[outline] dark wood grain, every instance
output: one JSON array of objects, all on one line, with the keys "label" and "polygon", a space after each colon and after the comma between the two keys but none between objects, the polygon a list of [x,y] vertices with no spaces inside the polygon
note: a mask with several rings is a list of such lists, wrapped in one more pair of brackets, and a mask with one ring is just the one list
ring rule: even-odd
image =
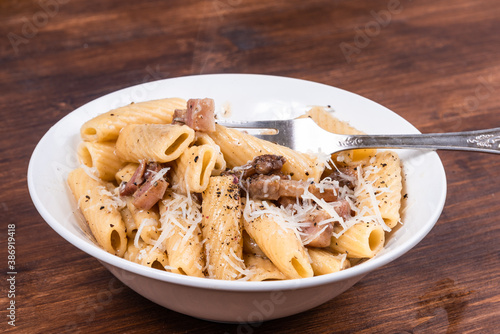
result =
[{"label": "dark wood grain", "polygon": [[[316,0],[312,1],[218,0],[210,1],[46,0],[0,1],[0,186],[1,308],[0,331],[18,331],[22,333],[106,332],[127,333],[156,332],[177,333],[495,333],[500,329],[500,156],[441,151],[448,179],[447,204],[436,226],[420,244],[402,257],[369,275],[339,297],[303,314],[246,327],[206,322],[176,313],[153,304],[121,284],[94,259],[67,243],[45,224],[31,203],[26,184],[26,172],[30,155],[39,139],[56,122],[77,107],[95,98],[124,87],[154,80],[203,73],[261,73],[313,80],[355,92],[389,107],[424,132],[468,130],[500,126],[500,2],[492,0],[464,1],[357,0],[349,1]],[[7,224],[16,224],[17,269],[16,284],[16,328],[7,325]],[[348,57],[342,48],[351,47]]]}]

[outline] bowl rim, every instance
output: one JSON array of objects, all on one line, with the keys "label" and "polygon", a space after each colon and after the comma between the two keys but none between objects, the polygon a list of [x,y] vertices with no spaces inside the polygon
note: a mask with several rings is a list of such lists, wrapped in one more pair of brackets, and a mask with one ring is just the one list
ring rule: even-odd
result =
[{"label": "bowl rim", "polygon": [[47,140],[57,124],[63,121],[73,113],[94,101],[107,98],[111,95],[115,94],[144,85],[163,82],[169,80],[175,80],[192,79],[198,77],[232,77],[236,76],[269,78],[306,82],[329,87],[339,90],[346,94],[352,94],[358,99],[364,99],[376,104],[388,110],[413,127],[416,133],[421,133],[414,126],[396,113],[372,100],[340,88],[312,81],[273,75],[247,74],[229,73],[231,74],[213,74],[193,75],[159,80],[131,86],[112,92],[90,101],[72,111],[55,123],[44,135],[37,144],[30,158],[27,173],[28,190],[34,205],[41,216],[52,229],[67,241],[82,251],[108,264],[141,276],[169,283],[198,288],[215,290],[249,292],[281,291],[309,288],[333,283],[363,276],[372,271],[383,266],[405,254],[419,243],[430,231],[434,227],[440,216],[445,204],[447,189],[446,174],[441,160],[435,150],[424,153],[437,157],[439,171],[442,175],[438,204],[427,223],[404,243],[393,250],[371,259],[363,263],[341,271],[329,274],[307,278],[276,281],[230,281],[186,276],[150,268],[124,259],[109,253],[98,246],[88,243],[72,233],[59,223],[43,205],[36,191],[34,182],[35,162],[37,155],[40,154],[42,143]]}]

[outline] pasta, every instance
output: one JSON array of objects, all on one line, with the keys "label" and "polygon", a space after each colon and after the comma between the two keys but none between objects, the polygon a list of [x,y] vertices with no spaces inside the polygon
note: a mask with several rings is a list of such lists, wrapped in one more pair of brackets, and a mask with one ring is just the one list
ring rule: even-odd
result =
[{"label": "pasta", "polygon": [[193,146],[185,150],[183,154],[176,161],[173,178],[173,182],[178,185],[178,190],[183,193],[186,193],[188,189],[192,192],[201,193],[207,188],[210,176],[211,176],[216,164],[218,153],[212,145],[201,145],[199,146]]},{"label": "pasta", "polygon": [[118,256],[123,257],[127,244],[126,238],[125,225],[117,208],[117,205],[113,198],[109,195],[104,182],[93,178],[82,168],[78,168],[69,173],[68,180],[68,184],[83,214],[86,219],[93,234],[97,241],[105,250]]},{"label": "pasta", "polygon": [[128,241],[127,251],[125,253],[124,258],[130,261],[135,262],[139,264],[153,268],[163,270],[167,270],[168,266],[168,258],[166,252],[162,251],[158,249],[153,249],[153,246],[145,243],[141,241],[136,245],[133,241],[135,237]]},{"label": "pasta", "polygon": [[203,199],[202,208],[203,216],[201,225],[203,236],[206,241],[205,246],[206,250],[208,271],[209,277],[221,279],[233,280],[237,278],[242,274],[244,269],[242,256],[243,244],[241,222],[240,202],[237,185],[233,181],[233,177],[229,176],[216,176],[211,177],[207,188],[203,193]]},{"label": "pasta", "polygon": [[172,122],[173,116],[175,109],[182,108],[186,106],[186,101],[178,98],[170,98],[166,99],[156,100],[130,104],[126,106],[115,109],[100,115],[86,122],[81,128],[81,136],[84,141],[109,141],[116,140],[122,128],[129,124],[168,124]]},{"label": "pasta", "polygon": [[[195,206],[191,205],[191,208],[187,207],[188,202],[185,196],[168,193],[159,204],[162,224],[162,233],[160,237],[163,242],[163,246],[169,255],[172,272],[192,276],[203,277],[202,271],[204,263],[204,259],[199,226],[196,222],[201,219],[201,215]],[[193,219],[195,223],[189,221],[182,216],[182,210],[191,210],[196,211]]]},{"label": "pasta", "polygon": [[274,218],[268,215],[263,215],[252,221],[245,221],[245,229],[248,233],[256,242],[265,254],[284,275],[288,278],[304,278],[313,276],[313,271],[305,249],[300,240],[291,229],[287,229],[278,224]]},{"label": "pasta", "polygon": [[[106,251],[142,265],[176,274],[213,279],[259,281],[309,278],[341,271],[376,256],[384,248],[386,236],[400,221],[403,182],[401,161],[394,151],[353,150],[331,155],[329,161],[320,155],[301,153],[216,124],[213,116],[215,103],[210,99],[192,99],[188,101],[172,98],[132,104],[100,115],[82,125],[81,132],[82,141],[77,152],[81,166],[70,173],[67,182],[98,244]],[[322,107],[314,107],[301,117],[310,117],[324,129],[335,133],[356,134],[363,132],[336,118]]]},{"label": "pasta", "polygon": [[[379,213],[388,228],[394,228],[401,218],[399,212],[401,207],[402,187],[401,162],[398,156],[394,152],[388,151],[384,151],[374,155],[373,159],[362,164],[366,180],[364,187],[360,186],[358,192],[358,198],[361,207],[371,208],[364,213],[364,215],[374,215]],[[369,203],[372,201],[371,196],[375,196],[377,204],[378,203],[377,207],[370,207]]]},{"label": "pasta", "polygon": [[95,168],[97,172],[97,176],[101,179],[107,181],[113,180],[117,171],[122,167],[123,163],[115,154],[115,146],[114,142],[82,142],[79,146],[77,151],[80,162],[90,168]]},{"label": "pasta", "polygon": [[346,259],[346,255],[336,255],[328,251],[323,249],[313,248],[309,248],[308,253],[311,259],[311,264],[313,269],[314,275],[323,275],[339,271],[350,267],[350,262]]},{"label": "pasta", "polygon": [[346,232],[339,237],[332,237],[332,242],[330,247],[335,251],[346,254],[350,258],[371,258],[377,254],[383,247],[385,240],[385,235],[381,226],[373,223],[357,223],[346,231]]},{"label": "pasta", "polygon": [[249,278],[250,281],[280,280],[288,278],[272,263],[272,261],[266,258],[250,254],[244,254],[244,261],[245,265],[252,274]]},{"label": "pasta", "polygon": [[174,125],[169,124],[165,125],[149,124],[135,124],[125,126],[121,131],[116,143],[116,153],[118,157],[124,161],[134,162],[138,162],[143,159],[151,161],[164,162],[172,161],[178,158],[194,139],[194,130],[186,126]]},{"label": "pasta", "polygon": [[214,166],[212,170],[212,176],[216,176],[225,170],[226,166],[226,162],[220,148],[208,134],[199,132],[196,135],[195,140],[193,144],[198,146],[203,145],[211,145],[216,153],[216,158]]}]

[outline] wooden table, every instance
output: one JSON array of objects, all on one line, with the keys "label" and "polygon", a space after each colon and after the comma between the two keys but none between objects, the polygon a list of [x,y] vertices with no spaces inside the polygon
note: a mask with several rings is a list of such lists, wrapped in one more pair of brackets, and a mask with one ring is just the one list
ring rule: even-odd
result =
[{"label": "wooden table", "polygon": [[[51,125],[76,108],[100,96],[128,86],[165,78],[205,73],[261,73],[313,80],[352,91],[387,106],[425,132],[468,130],[500,126],[500,2],[492,0],[466,1],[397,0],[309,1],[222,0],[200,1],[53,0],[29,1],[3,0],[0,4],[0,109],[3,120],[0,124],[1,226],[1,330],[38,333],[122,333],[159,332],[170,333],[500,333],[500,177],[500,156],[454,152],[439,152],[448,176],[448,194],[446,206],[436,226],[420,244],[402,257],[369,275],[339,297],[305,313],[249,327],[201,321],[163,308],[143,298],[119,282],[96,260],[69,244],[46,225],[31,203],[26,184],[26,172],[30,155],[38,141]],[[8,291],[7,238],[8,224],[15,224],[16,266],[15,291],[16,327],[7,324]]]}]

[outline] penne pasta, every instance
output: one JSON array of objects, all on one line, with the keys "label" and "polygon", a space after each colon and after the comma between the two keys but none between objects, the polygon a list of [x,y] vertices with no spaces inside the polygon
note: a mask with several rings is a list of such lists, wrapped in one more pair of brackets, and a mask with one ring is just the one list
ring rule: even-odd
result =
[{"label": "penne pasta", "polygon": [[128,163],[122,168],[116,172],[115,177],[116,182],[119,184],[122,182],[128,182],[132,176],[135,172],[139,164],[135,163]]},{"label": "penne pasta", "polygon": [[201,229],[202,228],[209,277],[226,280],[234,280],[240,277],[244,269],[244,263],[242,257],[243,246],[242,241],[242,235],[241,216],[239,192],[238,186],[233,181],[233,176],[214,176],[210,178],[208,186],[203,193],[202,211],[203,213]]},{"label": "penne pasta", "polygon": [[220,148],[208,134],[201,132],[197,132],[195,138],[194,145],[200,146],[205,145],[211,145],[216,153],[216,160],[213,168],[211,174],[213,176],[217,176],[221,174],[225,170],[226,166],[226,162]]},{"label": "penne pasta", "polygon": [[154,161],[163,163],[172,161],[178,158],[191,143],[194,139],[194,130],[184,125],[174,125],[168,124],[164,125],[152,124],[135,124],[125,126],[120,133],[116,143],[116,153],[118,157],[124,161],[133,162],[138,162],[141,160]]},{"label": "penne pasta", "polygon": [[245,265],[247,269],[251,274],[249,276],[249,281],[254,281],[277,280],[283,280],[287,278],[270,260],[264,257],[258,256],[251,254],[244,254],[243,257]]},{"label": "penne pasta", "polygon": [[279,270],[290,279],[313,277],[313,272],[308,256],[304,247],[299,239],[291,229],[285,229],[268,215],[264,214],[251,221],[244,220],[244,227],[246,231],[255,241],[259,247]]},{"label": "penne pasta", "polygon": [[97,176],[101,179],[107,181],[111,181],[114,179],[117,172],[124,164],[115,154],[115,142],[82,142],[78,147],[77,153],[80,162],[90,168],[95,168],[97,172]]},{"label": "penne pasta", "polygon": [[72,192],[78,203],[78,205],[87,221],[92,232],[98,243],[107,251],[118,256],[123,257],[127,244],[125,225],[122,219],[115,200],[109,195],[104,182],[97,180],[92,176],[88,175],[83,168],[77,168],[69,173],[67,181]]},{"label": "penne pasta", "polygon": [[210,176],[211,176],[217,160],[217,152],[212,145],[203,145],[199,146],[193,146],[187,149],[175,162],[173,177],[173,183],[178,186],[178,191],[184,194],[189,191],[199,193],[203,192],[208,186]]},{"label": "penne pasta", "polygon": [[129,104],[126,106],[112,110],[106,113],[100,115],[84,123],[80,131],[83,141],[111,141],[117,139],[121,129],[130,124],[166,124],[171,123],[175,109],[180,109],[185,108],[186,104],[185,100],[177,98],[170,98],[166,99],[156,100]]},{"label": "penne pasta", "polygon": [[132,238],[136,235],[137,229],[134,219],[132,215],[127,207],[123,207],[120,211],[122,218],[123,221],[125,225],[125,231],[128,238]]},{"label": "penne pasta", "polygon": [[159,214],[155,209],[145,210],[138,209],[133,203],[133,199],[129,196],[126,200],[127,204],[127,208],[133,220],[135,225],[135,229],[142,240],[147,244],[154,244],[158,239],[160,234],[158,228],[160,227]]},{"label": "penne pasta", "polygon": [[172,272],[185,275],[200,277],[204,277],[203,268],[205,264],[199,224],[199,220],[201,220],[201,214],[195,205],[188,206],[190,200],[185,196],[174,194],[169,192],[159,204],[161,225],[162,232],[159,238],[159,240],[169,256],[169,263]]},{"label": "penne pasta", "polygon": [[383,248],[385,241],[385,233],[382,227],[375,223],[358,223],[351,227],[338,238],[332,236],[332,241],[330,247],[334,251],[342,254],[346,254],[348,258],[372,258]]},{"label": "penne pasta", "polygon": [[153,249],[153,246],[140,241],[137,246],[134,242],[134,238],[130,238],[128,242],[127,249],[125,253],[124,258],[128,260],[142,265],[161,270],[167,270],[169,267],[168,258],[166,252],[162,251],[158,249]]},{"label": "penne pasta", "polygon": [[313,270],[315,276],[323,275],[335,272],[346,269],[350,267],[350,263],[345,254],[336,255],[329,251],[324,249],[318,248],[309,248],[308,253],[311,259],[311,263]]},{"label": "penne pasta", "polygon": [[359,207],[367,208],[364,215],[380,216],[387,227],[392,229],[400,220],[400,215],[399,211],[401,207],[402,193],[402,169],[400,160],[396,153],[391,151],[383,151],[378,153],[368,162],[362,164],[365,183],[360,183],[360,187],[357,191],[358,195]]}]

